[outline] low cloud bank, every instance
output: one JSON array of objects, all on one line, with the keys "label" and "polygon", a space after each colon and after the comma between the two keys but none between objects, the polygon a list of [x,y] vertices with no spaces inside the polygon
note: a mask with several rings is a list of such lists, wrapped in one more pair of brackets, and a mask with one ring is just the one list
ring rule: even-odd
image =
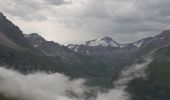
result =
[{"label": "low cloud bank", "polygon": [[130,96],[125,90],[127,88],[127,84],[132,80],[136,78],[141,77],[145,78],[146,77],[145,70],[148,66],[152,60],[153,59],[148,58],[145,62],[141,64],[137,64],[130,66],[126,69],[122,71],[119,78],[114,83],[115,88],[106,93],[99,93],[96,100],[129,100]]},{"label": "low cloud bank", "polygon": [[76,100],[71,94],[71,93],[77,96],[77,98],[82,97],[83,97],[83,93],[84,93],[86,89],[84,85],[83,84],[85,81],[81,79],[74,80],[70,80],[69,78],[64,75],[58,73],[52,74],[38,73],[26,75],[24,75],[16,71],[10,70],[0,67],[0,93],[1,93],[8,97],[18,98],[24,100]]},{"label": "low cloud bank", "polygon": [[137,64],[133,66],[131,66],[125,70],[123,70],[119,78],[119,79],[114,82],[115,88],[106,93],[103,93],[99,92],[96,97],[97,98],[89,98],[87,99],[88,95],[86,93],[92,90],[88,87],[84,85],[85,81],[86,80],[80,79],[72,80],[68,77],[62,74],[56,73],[53,74],[39,73],[24,75],[16,71],[7,69],[2,67],[0,67],[0,93],[8,97],[10,97],[24,100],[128,100],[129,98],[129,94],[125,91],[125,87],[126,89],[128,83],[135,78],[140,77],[145,77],[144,69],[145,71],[145,69],[151,61],[149,58],[145,63],[141,64]]}]

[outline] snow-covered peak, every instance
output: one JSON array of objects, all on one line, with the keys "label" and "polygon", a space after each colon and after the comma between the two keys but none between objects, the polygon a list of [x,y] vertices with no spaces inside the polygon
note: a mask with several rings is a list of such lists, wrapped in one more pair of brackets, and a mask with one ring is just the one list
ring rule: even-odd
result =
[{"label": "snow-covered peak", "polygon": [[102,37],[92,40],[86,42],[85,45],[88,46],[100,46],[109,47],[107,46],[114,47],[119,47],[119,44],[111,38],[109,37],[103,37],[101,38]]}]

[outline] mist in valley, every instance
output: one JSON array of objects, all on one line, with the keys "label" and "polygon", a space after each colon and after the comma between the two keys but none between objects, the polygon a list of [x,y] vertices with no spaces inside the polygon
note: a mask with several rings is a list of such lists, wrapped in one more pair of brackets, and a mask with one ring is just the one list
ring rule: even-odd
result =
[{"label": "mist in valley", "polygon": [[[86,80],[84,79],[72,79],[69,77],[59,73],[53,73],[49,74],[41,72],[34,73],[32,74],[24,75],[16,71],[11,69],[7,69],[3,67],[0,67],[0,93],[7,97],[14,98],[21,100],[129,100],[130,96],[126,91],[127,84],[132,80],[139,77],[145,78],[146,77],[145,72],[145,70],[150,62],[152,61],[151,59],[147,59],[145,63],[139,64],[135,64],[131,66],[128,67],[122,71],[118,79],[114,82],[113,81],[114,87],[114,88],[109,90],[108,92],[101,92],[98,88],[92,87],[85,85]],[[86,94],[89,93],[93,93],[94,96],[90,96]],[[98,91],[95,93],[91,91],[95,91],[93,90]]]}]

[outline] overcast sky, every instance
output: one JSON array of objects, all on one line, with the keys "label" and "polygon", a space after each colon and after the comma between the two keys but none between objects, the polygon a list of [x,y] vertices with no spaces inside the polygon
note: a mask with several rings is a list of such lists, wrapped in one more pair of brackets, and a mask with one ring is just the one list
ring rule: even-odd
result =
[{"label": "overcast sky", "polygon": [[38,33],[44,37],[48,40],[52,40],[62,44],[77,43],[83,43],[84,41],[93,39],[97,37],[108,36],[112,37],[115,40],[121,43],[130,42],[140,39],[144,37],[151,36],[158,34],[163,30],[170,29],[170,0],[0,0],[0,11],[6,15],[6,16],[23,30],[24,33],[30,33],[34,32]]}]

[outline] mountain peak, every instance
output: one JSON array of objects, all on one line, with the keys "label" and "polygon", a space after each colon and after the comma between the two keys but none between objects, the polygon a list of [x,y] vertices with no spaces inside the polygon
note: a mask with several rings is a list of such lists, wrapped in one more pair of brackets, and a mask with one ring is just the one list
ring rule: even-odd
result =
[{"label": "mountain peak", "polygon": [[35,47],[39,46],[42,42],[46,42],[46,40],[37,33],[31,33],[29,34],[24,34],[25,38],[28,38],[26,39],[31,40],[32,45]]},{"label": "mountain peak", "polygon": [[29,34],[24,34],[25,37],[30,38],[43,38],[37,33],[33,33]]},{"label": "mountain peak", "polygon": [[117,47],[120,45],[110,37],[104,36],[106,37],[102,37],[92,40],[88,41],[84,44],[87,46],[100,46],[109,47],[107,46],[113,47]]},{"label": "mountain peak", "polygon": [[114,41],[111,37],[106,36],[102,37],[98,38],[98,39],[108,41]]}]

